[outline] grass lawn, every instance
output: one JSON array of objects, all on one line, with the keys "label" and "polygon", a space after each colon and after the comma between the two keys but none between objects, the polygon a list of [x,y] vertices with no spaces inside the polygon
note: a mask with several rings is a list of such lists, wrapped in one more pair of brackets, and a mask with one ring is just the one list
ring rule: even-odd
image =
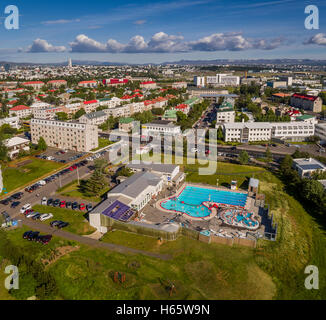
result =
[{"label": "grass lawn", "polygon": [[[2,167],[2,172],[4,183],[5,191],[10,192],[31,182],[62,167],[64,166],[55,162],[32,158],[28,159],[22,160],[16,163],[18,167],[10,167],[6,166]],[[19,166],[19,163],[25,162],[26,160],[26,165]]]},{"label": "grass lawn", "polygon": [[[81,199],[89,202],[93,202],[97,203],[103,200],[102,199],[101,197],[90,197],[82,193],[79,189],[78,183],[77,181],[73,181],[75,182],[71,183],[64,187],[58,190],[58,193],[63,196]],[[107,193],[110,189],[109,187],[103,191],[103,194]]]},{"label": "grass lawn", "polygon": [[115,143],[116,142],[113,142],[105,138],[99,138],[99,147],[95,149],[92,150],[92,152],[94,152],[111,145]]},{"label": "grass lawn", "polygon": [[88,222],[85,217],[84,218],[85,213],[78,211],[71,210],[59,208],[50,207],[46,206],[37,205],[32,208],[37,212],[42,213],[52,213],[54,216],[54,218],[43,222],[49,225],[53,221],[58,220],[66,222],[70,224],[65,230],[79,235],[87,235],[92,233],[97,230],[90,226]]}]

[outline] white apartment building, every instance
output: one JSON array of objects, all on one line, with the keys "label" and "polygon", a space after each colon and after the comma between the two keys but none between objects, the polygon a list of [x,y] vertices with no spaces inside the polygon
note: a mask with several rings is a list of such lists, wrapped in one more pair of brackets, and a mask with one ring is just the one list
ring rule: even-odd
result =
[{"label": "white apartment building", "polygon": [[205,77],[203,77],[195,76],[194,78],[194,82],[195,86],[200,87],[205,87]]},{"label": "white apartment building", "polygon": [[257,141],[267,141],[271,140],[271,127],[269,123],[258,122],[254,123],[247,123],[243,122],[241,123],[228,123],[224,124],[224,133],[226,142],[238,142],[245,143]]},{"label": "white apartment building", "polygon": [[325,172],[326,170],[326,166],[322,163],[315,159],[311,158],[307,159],[294,159],[293,162],[293,166],[294,168],[299,174],[302,178],[310,178],[313,173],[318,171]]},{"label": "white apartment building", "polygon": [[115,97],[111,98],[113,99],[100,99],[99,101],[99,105],[102,106],[107,106],[109,108],[114,108],[120,105],[121,105],[121,104],[123,100],[119,98]]},{"label": "white apartment building", "polygon": [[33,114],[34,118],[39,119],[45,119],[50,120],[55,119],[56,115],[56,113],[63,112],[63,108],[61,107],[49,107],[45,108],[34,108],[33,110]]},{"label": "white apartment building", "polygon": [[97,112],[86,114],[79,118],[79,122],[82,123],[94,125],[100,125],[106,122],[109,116],[104,112],[102,111],[98,111],[100,112]]},{"label": "white apartment building", "polygon": [[153,121],[152,123],[144,124],[142,127],[142,132],[143,136],[150,137],[148,136],[164,135],[177,136],[182,134],[181,127],[179,126],[174,125],[173,122],[161,120],[156,120],[158,121]]},{"label": "white apartment building", "polygon": [[5,124],[9,124],[12,128],[19,129],[20,129],[20,121],[19,117],[7,117],[9,118],[0,119],[0,126],[4,125]]},{"label": "white apartment building", "polygon": [[11,117],[15,115],[16,116],[19,118],[24,118],[29,117],[32,113],[32,109],[30,107],[22,105],[21,105],[13,107],[9,111],[9,116]]},{"label": "white apartment building", "polygon": [[176,82],[172,84],[172,88],[175,89],[186,89],[187,87],[187,82]]},{"label": "white apartment building", "polygon": [[228,110],[222,110],[217,112],[217,119],[216,128],[218,128],[221,123],[234,123],[235,121],[235,111],[230,109]]},{"label": "white apartment building", "polygon": [[288,122],[270,123],[272,132],[272,136],[273,138],[277,138],[283,140],[299,141],[303,141],[307,138],[313,136],[315,133],[315,126],[314,124],[301,121],[298,121],[294,122]]},{"label": "white apartment building", "polygon": [[326,123],[320,123],[315,126],[315,135],[320,138],[321,142],[322,143],[326,143]]},{"label": "white apartment building", "polygon": [[313,136],[315,133],[315,125],[310,123],[302,122],[299,121],[295,122],[277,122],[271,123],[267,122],[241,123],[230,123],[224,124],[225,141],[228,142],[232,142],[232,141],[244,143],[258,141],[268,141],[274,138],[284,140],[299,141],[303,141],[309,137]]},{"label": "white apartment building", "polygon": [[98,148],[98,130],[97,126],[77,123],[56,121],[52,120],[36,119],[31,119],[31,127],[32,143],[37,144],[42,136],[49,147],[71,150],[79,152],[88,152],[94,149]]},{"label": "white apartment building", "polygon": [[11,159],[15,158],[19,153],[20,151],[24,151],[29,152],[30,150],[30,146],[29,148],[30,141],[24,138],[18,137],[13,137],[13,138],[6,140],[5,144],[8,150],[8,155],[10,158]]}]

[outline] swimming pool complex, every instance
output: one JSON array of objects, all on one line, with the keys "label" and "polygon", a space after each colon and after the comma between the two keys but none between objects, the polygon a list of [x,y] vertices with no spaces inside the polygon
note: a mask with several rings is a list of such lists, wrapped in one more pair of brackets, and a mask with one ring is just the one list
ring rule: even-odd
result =
[{"label": "swimming pool complex", "polygon": [[171,198],[160,203],[161,207],[166,210],[178,212],[185,214],[193,218],[205,218],[209,217],[212,213],[211,207],[208,206],[207,202],[212,202],[218,205],[221,204],[239,207],[245,207],[247,199],[247,194],[243,193],[234,192],[190,186],[186,186],[179,196]]},{"label": "swimming pool complex", "polygon": [[248,212],[245,210],[233,208],[224,210],[220,212],[219,216],[223,221],[225,223],[230,226],[243,228],[251,230],[255,230],[259,228],[259,222],[253,219],[253,214]]}]

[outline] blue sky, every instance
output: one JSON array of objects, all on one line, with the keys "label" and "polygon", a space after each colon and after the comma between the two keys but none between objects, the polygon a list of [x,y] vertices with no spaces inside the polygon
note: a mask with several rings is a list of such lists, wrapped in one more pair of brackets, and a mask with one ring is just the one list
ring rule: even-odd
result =
[{"label": "blue sky", "polygon": [[[186,59],[212,59],[229,58],[233,59],[276,58],[303,58],[326,59],[326,1],[320,0],[311,1],[293,0],[218,0],[212,1],[208,0],[124,1],[94,1],[56,0],[55,2],[34,0],[15,0],[20,12],[20,30],[6,30],[3,25],[5,3],[0,6],[0,30],[1,34],[0,51],[0,60],[32,62],[61,62],[69,57],[73,59],[136,63],[156,63]],[[306,6],[313,4],[319,7],[320,18],[320,30],[305,30],[304,25],[305,16],[304,11]]]}]

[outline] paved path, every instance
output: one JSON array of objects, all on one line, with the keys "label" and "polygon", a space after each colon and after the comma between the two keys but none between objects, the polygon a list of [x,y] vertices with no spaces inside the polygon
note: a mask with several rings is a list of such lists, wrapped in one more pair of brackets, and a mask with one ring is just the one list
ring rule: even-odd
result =
[{"label": "paved path", "polygon": [[62,230],[55,229],[46,224],[41,223],[33,220],[30,220],[24,217],[21,217],[22,223],[32,229],[37,230],[43,233],[49,234],[63,238],[69,240],[74,241],[96,248],[100,248],[118,252],[124,254],[139,254],[154,258],[157,258],[163,260],[169,260],[172,258],[170,255],[162,254],[158,254],[136,249],[130,248],[120,245],[103,242],[86,237],[81,236]]}]

